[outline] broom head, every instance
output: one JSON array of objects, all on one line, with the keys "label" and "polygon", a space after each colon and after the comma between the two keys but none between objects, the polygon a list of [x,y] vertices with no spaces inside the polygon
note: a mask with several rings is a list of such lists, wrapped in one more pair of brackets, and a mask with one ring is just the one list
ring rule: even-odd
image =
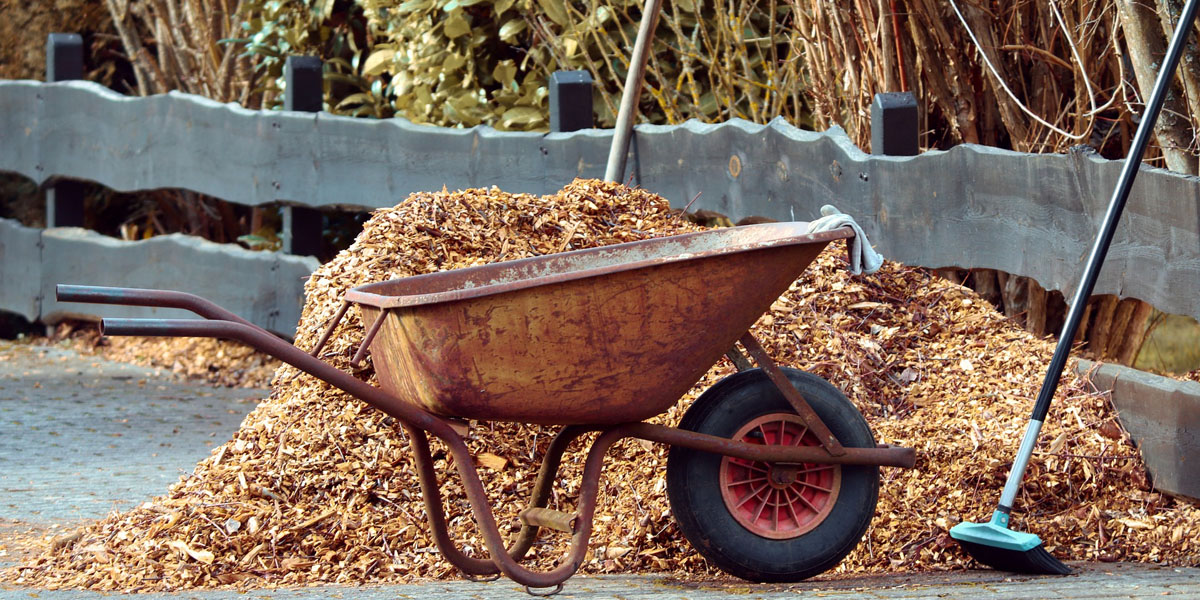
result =
[{"label": "broom head", "polygon": [[950,529],[950,535],[976,560],[998,570],[1031,574],[1061,575],[1070,574],[1071,569],[1051,555],[1044,547],[1040,539],[1035,534],[1013,531],[1007,528],[1008,515],[997,509],[988,523],[961,523]]}]

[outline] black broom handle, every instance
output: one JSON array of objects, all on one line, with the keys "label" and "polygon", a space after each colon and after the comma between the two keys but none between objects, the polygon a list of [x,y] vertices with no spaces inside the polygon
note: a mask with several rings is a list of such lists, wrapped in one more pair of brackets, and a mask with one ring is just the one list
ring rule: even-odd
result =
[{"label": "black broom handle", "polygon": [[1032,419],[1044,421],[1064,368],[1087,302],[1093,290],[1139,167],[1153,127],[1159,115],[1167,90],[1172,79],[1196,15],[1197,0],[1187,0],[1169,45],[1166,57],[1159,72],[1144,115],[1138,127],[1130,150],[1086,266],[1084,276],[1074,295],[1061,334],[1035,405]]}]

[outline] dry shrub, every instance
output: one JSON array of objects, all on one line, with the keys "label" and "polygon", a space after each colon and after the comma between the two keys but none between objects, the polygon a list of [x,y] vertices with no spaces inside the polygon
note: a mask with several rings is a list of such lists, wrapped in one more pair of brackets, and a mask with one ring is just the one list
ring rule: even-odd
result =
[{"label": "dry shrub", "polygon": [[[1087,144],[1110,156],[1124,156],[1169,34],[1178,18],[1178,2],[1159,3],[1161,14],[1129,0],[1010,1],[983,3],[973,0],[884,0],[831,3],[808,0],[790,0],[798,20],[794,42],[805,61],[816,127],[841,124],[861,147],[869,146],[869,107],[875,92],[913,91],[922,106],[923,147],[944,147],[966,142],[1033,152],[1061,152],[1074,145]],[[1200,86],[1193,44],[1157,130],[1159,145],[1166,148],[1167,163],[1176,171],[1196,173],[1194,137]]]},{"label": "dry shrub", "polygon": [[137,95],[159,94],[174,90],[200,95],[222,102],[235,102],[254,109],[260,99],[254,93],[253,57],[243,53],[244,46],[224,42],[239,35],[243,0],[104,0],[124,47],[135,77]]}]

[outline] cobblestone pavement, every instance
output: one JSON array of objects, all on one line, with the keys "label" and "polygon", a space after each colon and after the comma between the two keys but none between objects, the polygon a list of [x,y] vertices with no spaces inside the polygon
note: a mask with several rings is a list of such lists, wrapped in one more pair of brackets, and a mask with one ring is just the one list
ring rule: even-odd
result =
[{"label": "cobblestone pavement", "polygon": [[[65,529],[78,522],[132,506],[161,493],[217,445],[228,439],[265,391],[216,388],[178,380],[153,369],[109,362],[61,348],[16,345],[0,341],[0,568],[12,564],[13,554],[5,551],[6,532]],[[973,600],[1028,599],[1200,598],[1200,569],[1159,567],[1151,565],[1078,563],[1074,575],[1062,577],[1015,576],[988,570],[821,579],[792,585],[760,585],[723,581],[679,581],[660,576],[579,576],[569,580],[558,598],[649,600],[740,598],[852,598],[914,600],[961,598]],[[209,591],[136,595],[137,600],[193,599],[202,600],[247,600],[265,598],[285,600],[364,600],[485,598],[499,600],[528,598],[524,590],[509,580],[488,583],[442,581],[383,587],[325,587],[287,590]],[[0,600],[102,600],[108,593],[0,587]]]},{"label": "cobblestone pavement", "polygon": [[59,523],[98,518],[111,511],[127,508],[161,493],[216,446],[229,439],[256,400],[267,395],[265,390],[219,389],[204,384],[180,381],[165,372],[81,355],[67,348],[20,345],[0,341],[0,523]]},{"label": "cobblestone pavement", "polygon": [[[1125,564],[1073,564],[1077,574],[1061,577],[1014,576],[990,571],[971,571],[940,574],[884,575],[814,581],[788,585],[757,585],[740,582],[682,582],[659,576],[578,576],[568,580],[556,599],[673,600],[762,599],[773,600],[813,598],[884,600],[933,600],[956,599],[983,600],[1102,600],[1160,598],[1200,598],[1200,569],[1159,567]],[[195,591],[135,595],[135,600],[193,599],[198,600],[327,600],[388,600],[407,599],[430,600],[480,599],[491,600],[527,600],[531,597],[519,586],[505,579],[489,583],[443,581],[380,587],[321,587],[300,589]],[[110,595],[95,592],[0,589],[0,600],[102,600]]]}]

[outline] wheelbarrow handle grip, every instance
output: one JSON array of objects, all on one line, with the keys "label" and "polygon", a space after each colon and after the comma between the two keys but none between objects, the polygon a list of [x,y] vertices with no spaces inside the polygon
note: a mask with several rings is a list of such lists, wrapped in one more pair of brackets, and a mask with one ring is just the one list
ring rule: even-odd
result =
[{"label": "wheelbarrow handle grip", "polygon": [[64,302],[71,302],[109,304],[125,304],[131,296],[131,292],[137,292],[144,291],[130,288],[125,288],[79,285],[58,284],[56,288],[56,300]]},{"label": "wheelbarrow handle grip", "polygon": [[159,337],[211,337],[211,329],[207,326],[213,321],[197,320],[139,318],[102,318],[100,326],[101,334],[105,336],[136,336]]},{"label": "wheelbarrow handle grip", "polygon": [[56,287],[56,300],[63,302],[71,302],[184,309],[211,320],[231,321],[262,330],[259,327],[210,301],[190,293],[166,290],[59,284]]}]

